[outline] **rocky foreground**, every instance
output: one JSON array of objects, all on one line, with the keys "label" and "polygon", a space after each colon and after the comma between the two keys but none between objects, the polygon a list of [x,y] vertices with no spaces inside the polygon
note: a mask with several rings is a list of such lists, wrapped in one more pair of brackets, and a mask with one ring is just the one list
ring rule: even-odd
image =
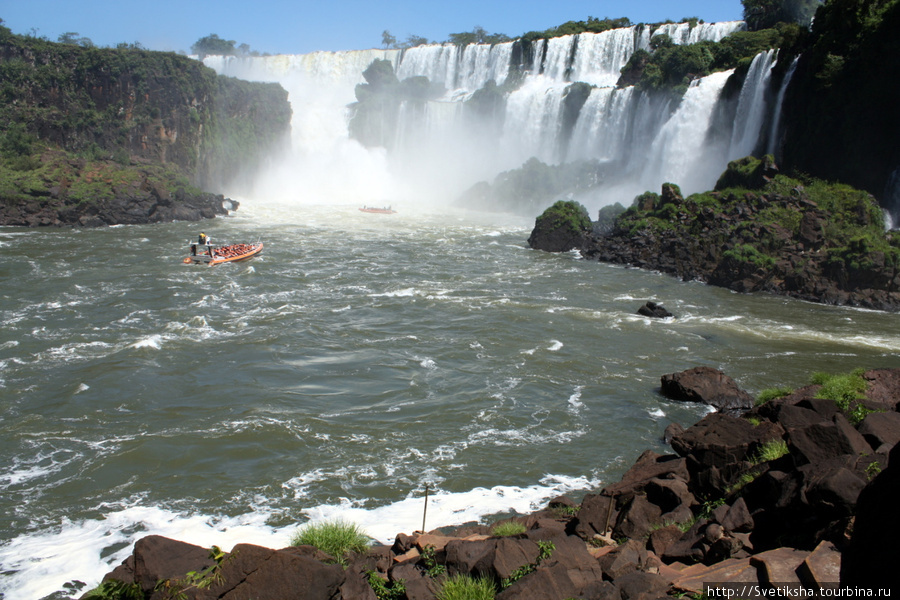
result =
[{"label": "rocky foreground", "polygon": [[[674,453],[644,452],[618,482],[584,497],[580,505],[562,496],[537,513],[509,519],[525,526],[522,534],[500,537],[483,525],[397,535],[393,546],[375,546],[365,553],[348,557],[346,567],[310,545],[275,550],[241,543],[220,561],[219,580],[207,589],[180,586],[186,598],[236,600],[324,600],[435,599],[445,579],[461,574],[487,578],[495,584],[497,600],[645,600],[706,593],[705,584],[757,584],[764,590],[776,585],[888,587],[896,583],[896,540],[900,532],[900,511],[895,510],[900,486],[900,369],[871,370],[860,375],[864,393],[846,402],[829,399],[832,383],[811,385],[758,405],[724,373],[701,367],[662,377],[662,392],[674,400],[703,402],[721,408],[685,430],[673,423],[664,431]],[[144,598],[166,598],[165,590],[153,591],[159,581],[184,582],[185,574],[216,566],[207,549],[156,536],[137,540],[133,554],[106,579],[139,584]]]}]

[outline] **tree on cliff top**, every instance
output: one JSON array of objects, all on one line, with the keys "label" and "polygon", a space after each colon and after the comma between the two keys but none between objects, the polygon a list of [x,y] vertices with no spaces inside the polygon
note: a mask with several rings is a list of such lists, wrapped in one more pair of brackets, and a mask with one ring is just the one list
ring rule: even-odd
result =
[{"label": "tree on cliff top", "polygon": [[778,22],[798,23],[804,26],[809,26],[818,7],[822,4],[824,0],[742,0],[744,18],[750,30],[754,31],[774,27]]},{"label": "tree on cliff top", "polygon": [[217,34],[213,33],[208,36],[201,38],[190,47],[193,53],[199,55],[201,59],[208,55],[219,55],[228,56],[236,54],[235,45],[235,40],[227,40],[220,38]]}]

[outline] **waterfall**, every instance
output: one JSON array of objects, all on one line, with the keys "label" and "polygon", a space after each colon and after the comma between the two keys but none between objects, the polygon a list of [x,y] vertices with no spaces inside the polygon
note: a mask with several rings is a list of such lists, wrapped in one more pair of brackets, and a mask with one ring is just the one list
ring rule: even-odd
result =
[{"label": "waterfall", "polygon": [[734,21],[730,22],[710,23],[698,23],[692,27],[689,23],[671,24],[665,24],[653,31],[652,36],[664,34],[669,36],[675,44],[693,44],[702,41],[709,41],[716,42],[733,33],[746,30],[746,24],[742,21]]},{"label": "waterfall", "polygon": [[713,110],[732,71],[713,74],[692,83],[674,114],[661,128],[650,149],[650,153],[642,174],[642,180],[648,188],[655,191],[664,182],[678,183],[685,194],[711,189],[725,166],[713,156],[714,149],[705,144],[712,121]]},{"label": "waterfall", "polygon": [[772,70],[775,64],[777,54],[775,50],[770,50],[759,54],[753,59],[740,94],[732,132],[731,142],[727,156],[727,160],[732,160],[752,154],[759,140],[760,133],[767,114],[767,105],[765,96],[769,88]]},{"label": "waterfall", "polygon": [[[550,164],[591,159],[605,165],[602,185],[582,201],[591,210],[615,200],[628,205],[634,196],[648,189],[656,191],[665,180],[678,183],[686,194],[710,189],[731,158],[751,152],[758,144],[772,112],[766,102],[775,52],[762,53],[754,59],[738,102],[720,102],[721,91],[731,73],[718,73],[694,81],[682,99],[615,87],[621,69],[637,49],[648,48],[652,34],[666,33],[678,44],[717,39],[744,28],[743,22],[706,24],[666,24],[654,30],[641,26],[534,41],[524,67],[512,65],[518,42],[467,45],[435,44],[401,50],[373,50],[255,58],[207,57],[205,63],[223,74],[260,81],[278,81],[288,90],[293,109],[292,152],[264,178],[258,194],[265,197],[368,203],[411,198],[450,202],[477,181],[490,180],[503,171],[517,168],[533,157]],[[348,136],[349,104],[355,102],[354,86],[363,82],[362,72],[375,58],[390,60],[399,79],[422,76],[444,87],[447,93],[435,102],[403,102],[393,117],[384,119],[384,143],[392,149],[366,148]],[[490,80],[502,86],[512,68],[525,68],[517,88],[491,97],[499,102],[476,116],[465,103]],[[573,82],[579,82],[575,105],[565,99]],[[732,129],[713,136],[715,125],[727,119]],[[724,148],[710,142],[725,137]]]},{"label": "waterfall", "polygon": [[779,90],[776,100],[766,153],[775,156],[778,151],[781,133],[780,129],[784,97],[795,72],[799,61],[799,55],[792,62],[785,75]]},{"label": "waterfall", "polygon": [[900,166],[891,173],[886,185],[884,195],[884,200],[881,204],[886,207],[886,227],[889,229],[900,227]]}]

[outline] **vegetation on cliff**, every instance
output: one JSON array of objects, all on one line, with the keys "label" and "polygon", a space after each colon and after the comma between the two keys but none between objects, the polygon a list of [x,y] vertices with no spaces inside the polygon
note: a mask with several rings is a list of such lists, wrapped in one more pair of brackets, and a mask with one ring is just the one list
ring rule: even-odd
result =
[{"label": "vegetation on cliff", "polygon": [[786,125],[783,166],[823,178],[842,181],[883,198],[892,173],[900,169],[900,110],[900,88],[895,84],[900,78],[900,40],[896,33],[900,28],[900,0],[833,0],[819,7],[808,42],[803,45],[796,71],[784,101],[783,121]]},{"label": "vegetation on cliff", "polygon": [[[153,166],[155,172],[169,171],[166,176],[153,176],[174,196],[191,186],[218,190],[253,172],[265,155],[278,147],[288,129],[291,115],[286,93],[279,85],[250,83],[220,76],[200,63],[180,55],[131,48],[103,49],[13,34],[0,25],[0,155],[6,206],[24,201],[44,203],[63,192],[73,202],[100,200],[117,193],[113,182],[104,188],[101,179],[92,179],[89,192],[80,193],[78,178],[63,177],[59,164],[72,161],[104,163],[103,169],[125,171]],[[66,153],[66,161],[57,161],[59,151]],[[55,159],[43,158],[49,150]]]},{"label": "vegetation on cliff", "polygon": [[637,197],[631,207],[618,216],[611,234],[596,237],[582,249],[585,255],[611,262],[621,262],[671,273],[686,279],[698,279],[739,291],[769,291],[819,302],[857,305],[890,310],[900,310],[900,238],[885,231],[883,212],[871,195],[843,184],[833,184],[809,178],[791,178],[779,173],[771,156],[760,159],[749,157],[731,163],[713,191],[695,194],[684,198],[676,185],[665,183],[660,194],[648,192]]}]

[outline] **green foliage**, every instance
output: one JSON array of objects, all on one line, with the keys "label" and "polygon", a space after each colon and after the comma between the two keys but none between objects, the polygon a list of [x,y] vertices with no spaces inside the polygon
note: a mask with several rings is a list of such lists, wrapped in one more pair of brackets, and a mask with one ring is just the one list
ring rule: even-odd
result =
[{"label": "green foliage", "polygon": [[480,577],[474,578],[464,574],[460,574],[449,577],[441,584],[440,589],[436,595],[436,600],[493,600],[496,593],[496,589],[493,582],[489,579]]},{"label": "green foliage", "polygon": [[400,580],[389,582],[384,579],[374,570],[366,571],[368,583],[378,600],[400,600],[406,597],[406,589],[404,580]]},{"label": "green foliage", "polygon": [[750,461],[752,465],[756,465],[776,460],[788,454],[789,450],[786,442],[779,438],[770,440],[761,445],[754,457]]},{"label": "green foliage", "polygon": [[501,33],[490,34],[483,27],[475,26],[471,32],[453,33],[449,34],[449,42],[461,46],[472,44],[496,44],[511,41],[510,37]]},{"label": "green foliage", "polygon": [[868,481],[873,480],[877,475],[881,473],[882,469],[880,465],[877,461],[873,461],[866,467],[865,471]]},{"label": "green foliage", "polygon": [[804,26],[808,26],[822,0],[741,0],[744,10],[743,15],[749,29],[756,30],[771,27],[780,22],[798,23]]},{"label": "green foliage", "polygon": [[206,589],[215,584],[222,583],[223,579],[220,572],[227,558],[233,557],[234,553],[229,557],[218,546],[212,546],[209,553],[209,558],[213,560],[214,564],[201,571],[190,571],[183,578],[175,579],[165,579],[157,582],[154,591],[161,592],[163,600],[187,600],[188,592]]},{"label": "green foliage", "polygon": [[551,229],[560,229],[564,228],[573,231],[585,232],[590,230],[592,226],[588,213],[584,206],[574,201],[567,201],[559,200],[550,207],[546,209],[542,215],[538,218],[538,222],[543,223],[547,223]]},{"label": "green foliage", "polygon": [[520,566],[511,573],[509,578],[504,579],[501,583],[501,588],[506,589],[519,580],[536,570],[544,560],[550,558],[555,550],[555,545],[552,541],[546,540],[541,540],[537,542],[539,549],[539,554],[534,563]]},{"label": "green foliage", "polygon": [[236,54],[235,44],[236,40],[226,40],[213,33],[209,35],[198,39],[191,47],[192,52],[198,55],[202,58],[208,55],[219,55],[228,56]]},{"label": "green foliage", "polygon": [[126,583],[115,579],[111,579],[103,582],[98,586],[82,596],[82,600],[144,600],[144,593],[139,583]]},{"label": "green foliage", "polygon": [[512,521],[505,522],[495,525],[491,530],[491,535],[501,537],[518,535],[523,533],[527,530],[524,525],[518,522]]},{"label": "green foliage", "polygon": [[723,253],[723,258],[729,259],[739,263],[747,263],[759,268],[769,269],[773,266],[775,262],[774,258],[761,252],[753,244],[738,244],[733,249],[727,250]]},{"label": "green foliage", "polygon": [[821,386],[815,397],[821,399],[833,400],[839,409],[848,414],[848,418],[854,425],[859,423],[869,412],[865,407],[860,405],[860,401],[865,399],[865,392],[867,388],[867,382],[862,376],[861,370],[856,370],[850,373],[835,375],[819,372],[814,373],[810,382]]},{"label": "green foliage", "polygon": [[428,576],[432,578],[438,577],[446,571],[446,567],[437,562],[436,553],[436,548],[432,545],[426,545],[421,554],[421,560]]},{"label": "green foliage", "polygon": [[757,406],[764,404],[772,400],[792,394],[794,390],[788,387],[777,387],[775,388],[768,388],[761,391],[758,396],[755,402]]},{"label": "green foliage", "polygon": [[588,32],[595,33],[599,33],[613,29],[619,28],[630,27],[632,24],[628,18],[619,18],[613,19],[607,18],[599,19],[589,16],[586,21],[569,21],[558,26],[542,31],[532,31],[521,36],[521,40],[532,41],[539,39],[545,39]]},{"label": "green foliage", "polygon": [[313,546],[334,557],[339,563],[345,564],[348,553],[358,553],[363,552],[369,547],[371,538],[360,529],[358,525],[339,520],[313,523],[306,526],[292,537],[291,542],[292,546],[307,545]]}]

